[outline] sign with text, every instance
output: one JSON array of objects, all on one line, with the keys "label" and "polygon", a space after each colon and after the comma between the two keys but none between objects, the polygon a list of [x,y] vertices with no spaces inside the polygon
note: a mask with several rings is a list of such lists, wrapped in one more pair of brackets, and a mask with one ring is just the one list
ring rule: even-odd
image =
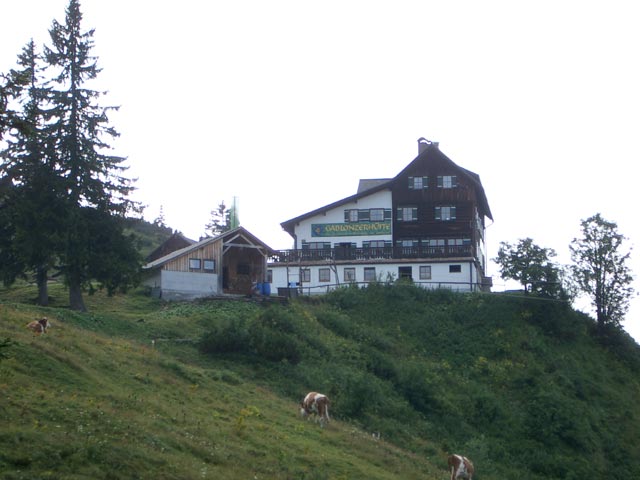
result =
[{"label": "sign with text", "polygon": [[312,233],[312,237],[356,236],[385,235],[391,235],[391,222],[372,222],[368,223],[338,223],[316,224],[311,224]]}]

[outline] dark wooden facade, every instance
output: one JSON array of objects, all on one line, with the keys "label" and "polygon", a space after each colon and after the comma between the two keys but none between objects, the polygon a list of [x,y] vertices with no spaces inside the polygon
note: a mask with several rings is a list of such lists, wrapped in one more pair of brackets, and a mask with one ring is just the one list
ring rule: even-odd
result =
[{"label": "dark wooden facade", "polygon": [[[437,144],[426,144],[416,159],[391,181],[393,220],[393,237],[394,245],[404,240],[414,240],[423,241],[433,239],[445,239],[468,238],[473,246],[482,238],[485,217],[492,218],[483,188],[477,175],[458,166],[440,151]],[[398,218],[398,209],[404,207],[416,207],[417,215],[416,221],[404,221]],[[455,219],[444,221],[436,218],[436,207],[455,207]],[[438,177],[455,177],[455,186],[448,188],[438,185]],[[419,189],[410,188],[410,178],[424,178],[424,187]]]}]

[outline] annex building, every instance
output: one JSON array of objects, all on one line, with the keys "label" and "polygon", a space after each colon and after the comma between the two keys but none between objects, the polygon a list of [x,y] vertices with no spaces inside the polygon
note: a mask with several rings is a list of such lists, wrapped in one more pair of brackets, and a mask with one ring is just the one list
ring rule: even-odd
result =
[{"label": "annex building", "polygon": [[281,226],[293,239],[294,249],[273,252],[267,265],[267,280],[279,293],[296,294],[319,294],[349,283],[365,284],[376,281],[384,282],[405,279],[426,288],[448,288],[459,291],[488,291],[493,283],[486,273],[485,231],[487,219],[494,221],[479,175],[457,165],[440,150],[438,143],[420,138],[417,157],[392,179],[362,179],[355,194],[283,222]]}]

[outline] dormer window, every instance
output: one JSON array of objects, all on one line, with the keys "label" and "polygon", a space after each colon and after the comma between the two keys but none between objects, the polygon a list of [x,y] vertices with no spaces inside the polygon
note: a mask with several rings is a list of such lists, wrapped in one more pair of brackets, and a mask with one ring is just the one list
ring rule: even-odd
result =
[{"label": "dormer window", "polygon": [[456,188],[457,186],[457,176],[438,176],[437,179],[437,184],[438,188]]},{"label": "dormer window", "polygon": [[428,185],[428,177],[408,177],[408,186],[409,190],[420,190],[427,189]]}]

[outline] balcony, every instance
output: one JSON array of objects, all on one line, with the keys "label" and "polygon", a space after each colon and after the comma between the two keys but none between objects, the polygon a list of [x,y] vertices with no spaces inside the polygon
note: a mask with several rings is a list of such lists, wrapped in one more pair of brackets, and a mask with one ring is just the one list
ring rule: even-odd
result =
[{"label": "balcony", "polygon": [[347,247],[338,247],[327,249],[298,249],[277,251],[270,257],[270,262],[275,264],[284,263],[331,262],[339,262],[387,260],[426,259],[465,258],[473,257],[473,249],[471,245],[463,245],[459,246],[425,246],[403,247],[398,246],[377,248]]}]

